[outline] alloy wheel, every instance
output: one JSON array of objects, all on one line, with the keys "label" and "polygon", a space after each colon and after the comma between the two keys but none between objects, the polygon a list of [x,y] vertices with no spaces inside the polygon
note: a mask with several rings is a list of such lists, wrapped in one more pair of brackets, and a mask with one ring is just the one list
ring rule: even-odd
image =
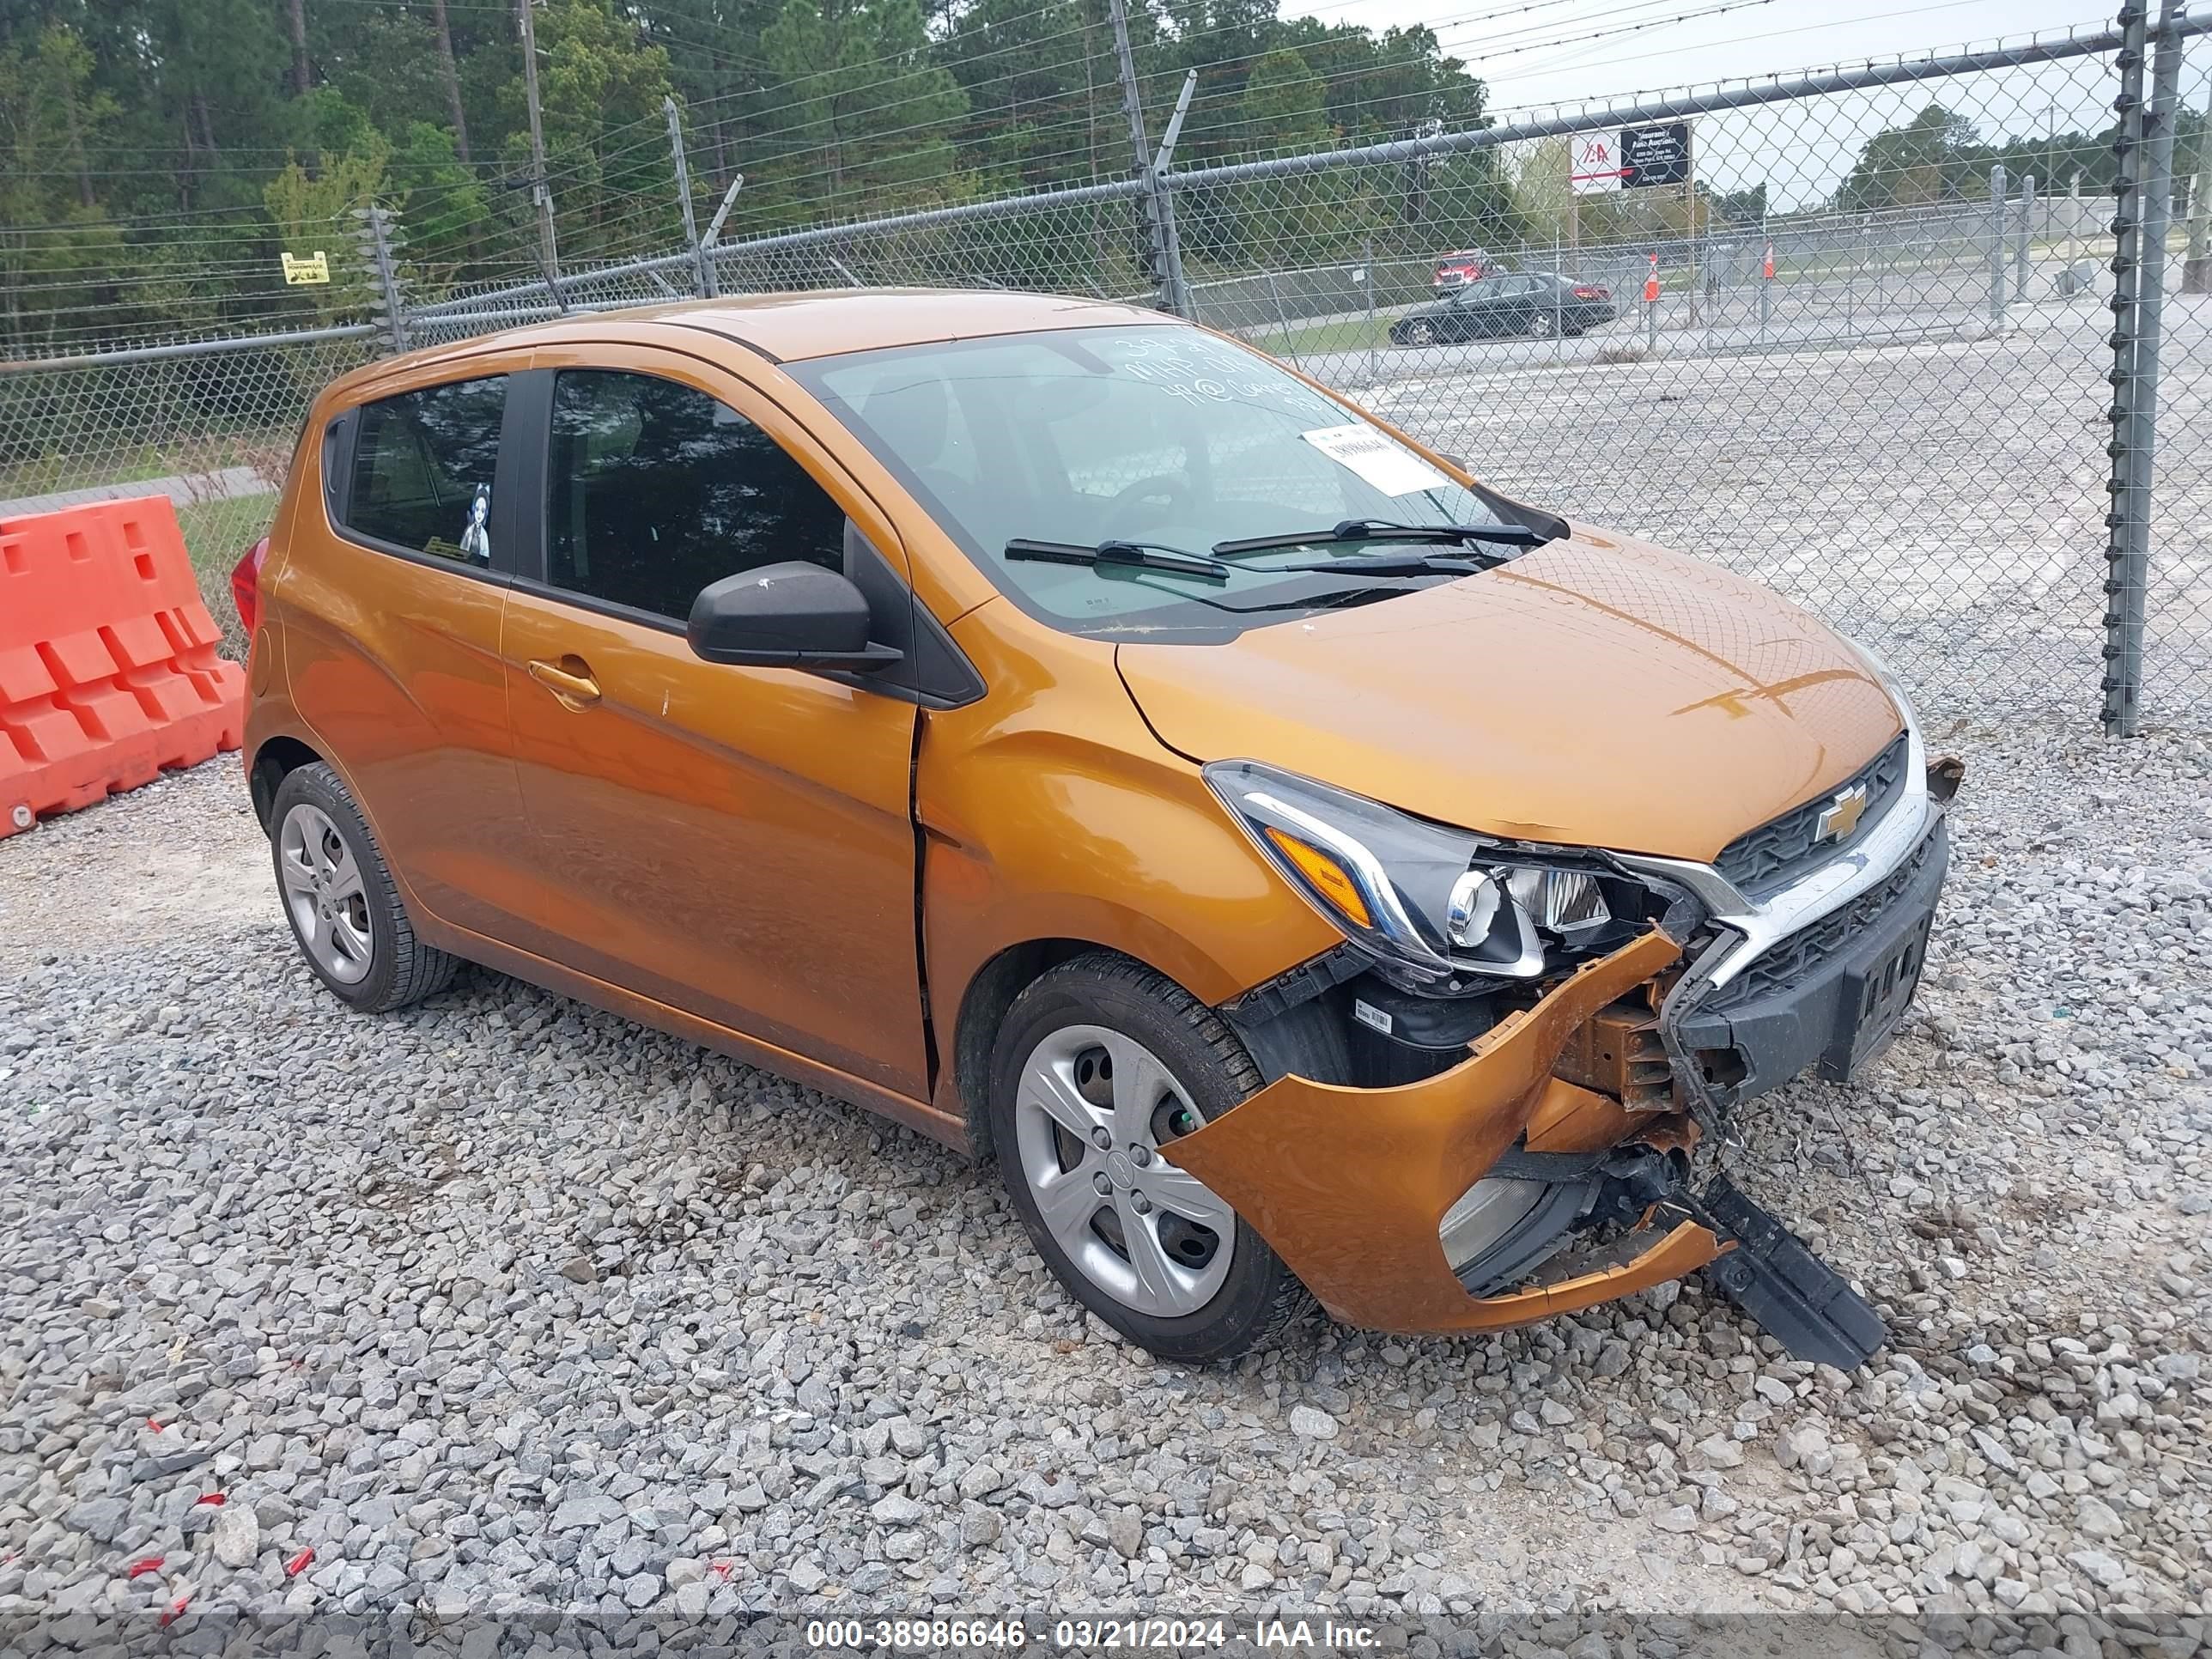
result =
[{"label": "alloy wheel", "polygon": [[287,903],[301,941],[313,961],[332,979],[349,984],[357,983],[368,976],[374,959],[366,885],[356,859],[331,817],[319,807],[305,802],[293,805],[279,829],[277,864]]},{"label": "alloy wheel", "polygon": [[1161,1146],[1201,1127],[1203,1119],[1166,1066],[1146,1048],[1121,1033],[1096,1025],[1063,1026],[1041,1040],[1024,1064],[1015,1099],[1016,1156],[1042,1222],[1078,1271],[1126,1307],[1153,1316],[1183,1316],[1206,1307],[1229,1274],[1236,1235],[1236,1213],[1201,1182],[1162,1158]]}]

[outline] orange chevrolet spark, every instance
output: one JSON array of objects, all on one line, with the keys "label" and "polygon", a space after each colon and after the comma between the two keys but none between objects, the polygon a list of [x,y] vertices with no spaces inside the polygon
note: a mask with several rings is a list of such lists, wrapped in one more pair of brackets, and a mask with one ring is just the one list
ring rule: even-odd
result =
[{"label": "orange chevrolet spark", "polygon": [[1914,994],[1948,855],[1944,810],[1956,763],[1929,764],[1909,708],[1881,661],[1768,592],[1717,569],[1520,502],[1244,344],[1146,310],[1044,295],[878,291],[764,296],[572,319],[379,363],[342,378],[315,403],[270,533],[234,577],[252,642],[246,766],[284,907],[307,965],[346,1004],[376,1012],[436,993],[465,958],[753,1061],[996,1162],[1041,1254],[1086,1307],[1153,1352],[1193,1362],[1237,1354],[1317,1301],[1338,1319],[1402,1333],[1466,1333],[1545,1318],[1701,1269],[1795,1354],[1850,1368],[1884,1340],[1875,1310],[1717,1167],[1731,1112],[1806,1072],[1848,1079],[1885,1047]]}]

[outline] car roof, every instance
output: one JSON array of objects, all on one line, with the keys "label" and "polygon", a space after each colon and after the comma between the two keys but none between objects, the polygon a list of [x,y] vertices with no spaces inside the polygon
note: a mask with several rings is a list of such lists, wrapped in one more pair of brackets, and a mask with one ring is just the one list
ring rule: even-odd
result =
[{"label": "car roof", "polygon": [[337,386],[402,376],[491,349],[572,343],[660,343],[713,356],[713,341],[778,363],[854,351],[1066,328],[1141,325],[1186,325],[1182,319],[1139,305],[1063,295],[995,290],[869,289],[767,293],[579,313],[382,360],[342,379]]}]

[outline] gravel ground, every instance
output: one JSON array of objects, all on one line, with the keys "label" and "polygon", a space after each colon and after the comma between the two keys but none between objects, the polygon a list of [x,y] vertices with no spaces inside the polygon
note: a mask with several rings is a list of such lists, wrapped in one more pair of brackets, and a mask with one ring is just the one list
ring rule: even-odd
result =
[{"label": "gravel ground", "polygon": [[526,1602],[578,1612],[1332,1608],[1353,1616],[1544,1614],[1567,1637],[1610,1612],[1829,1609],[1988,1614],[1986,1629],[2082,1654],[2078,1612],[2201,1610],[2212,1582],[2212,1379],[2204,1376],[2212,1211],[2212,750],[2171,736],[2120,745],[2016,724],[1931,734],[1969,761],[1956,867],[1922,1011],[1865,1085],[1791,1087],[1751,1114],[1738,1174],[1886,1306],[1896,1340],[1856,1377],[1792,1363],[1696,1285],[1491,1340],[1391,1341],[1314,1320],[1279,1352],[1223,1371],[1184,1371],[1121,1345],[1053,1287],[990,1175],[888,1123],[684,1044],[485,972],[403,1016],[355,1018],[314,987],[283,931],[262,844],[228,760],[0,843],[0,1613],[410,1607],[438,1617]]}]

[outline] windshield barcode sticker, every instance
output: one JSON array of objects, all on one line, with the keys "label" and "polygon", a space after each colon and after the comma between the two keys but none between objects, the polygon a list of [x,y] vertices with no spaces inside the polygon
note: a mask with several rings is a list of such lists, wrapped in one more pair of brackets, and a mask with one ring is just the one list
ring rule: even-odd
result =
[{"label": "windshield barcode sticker", "polygon": [[1362,422],[1306,431],[1301,434],[1304,441],[1384,494],[1396,496],[1450,485],[1453,480],[1385,434]]}]

